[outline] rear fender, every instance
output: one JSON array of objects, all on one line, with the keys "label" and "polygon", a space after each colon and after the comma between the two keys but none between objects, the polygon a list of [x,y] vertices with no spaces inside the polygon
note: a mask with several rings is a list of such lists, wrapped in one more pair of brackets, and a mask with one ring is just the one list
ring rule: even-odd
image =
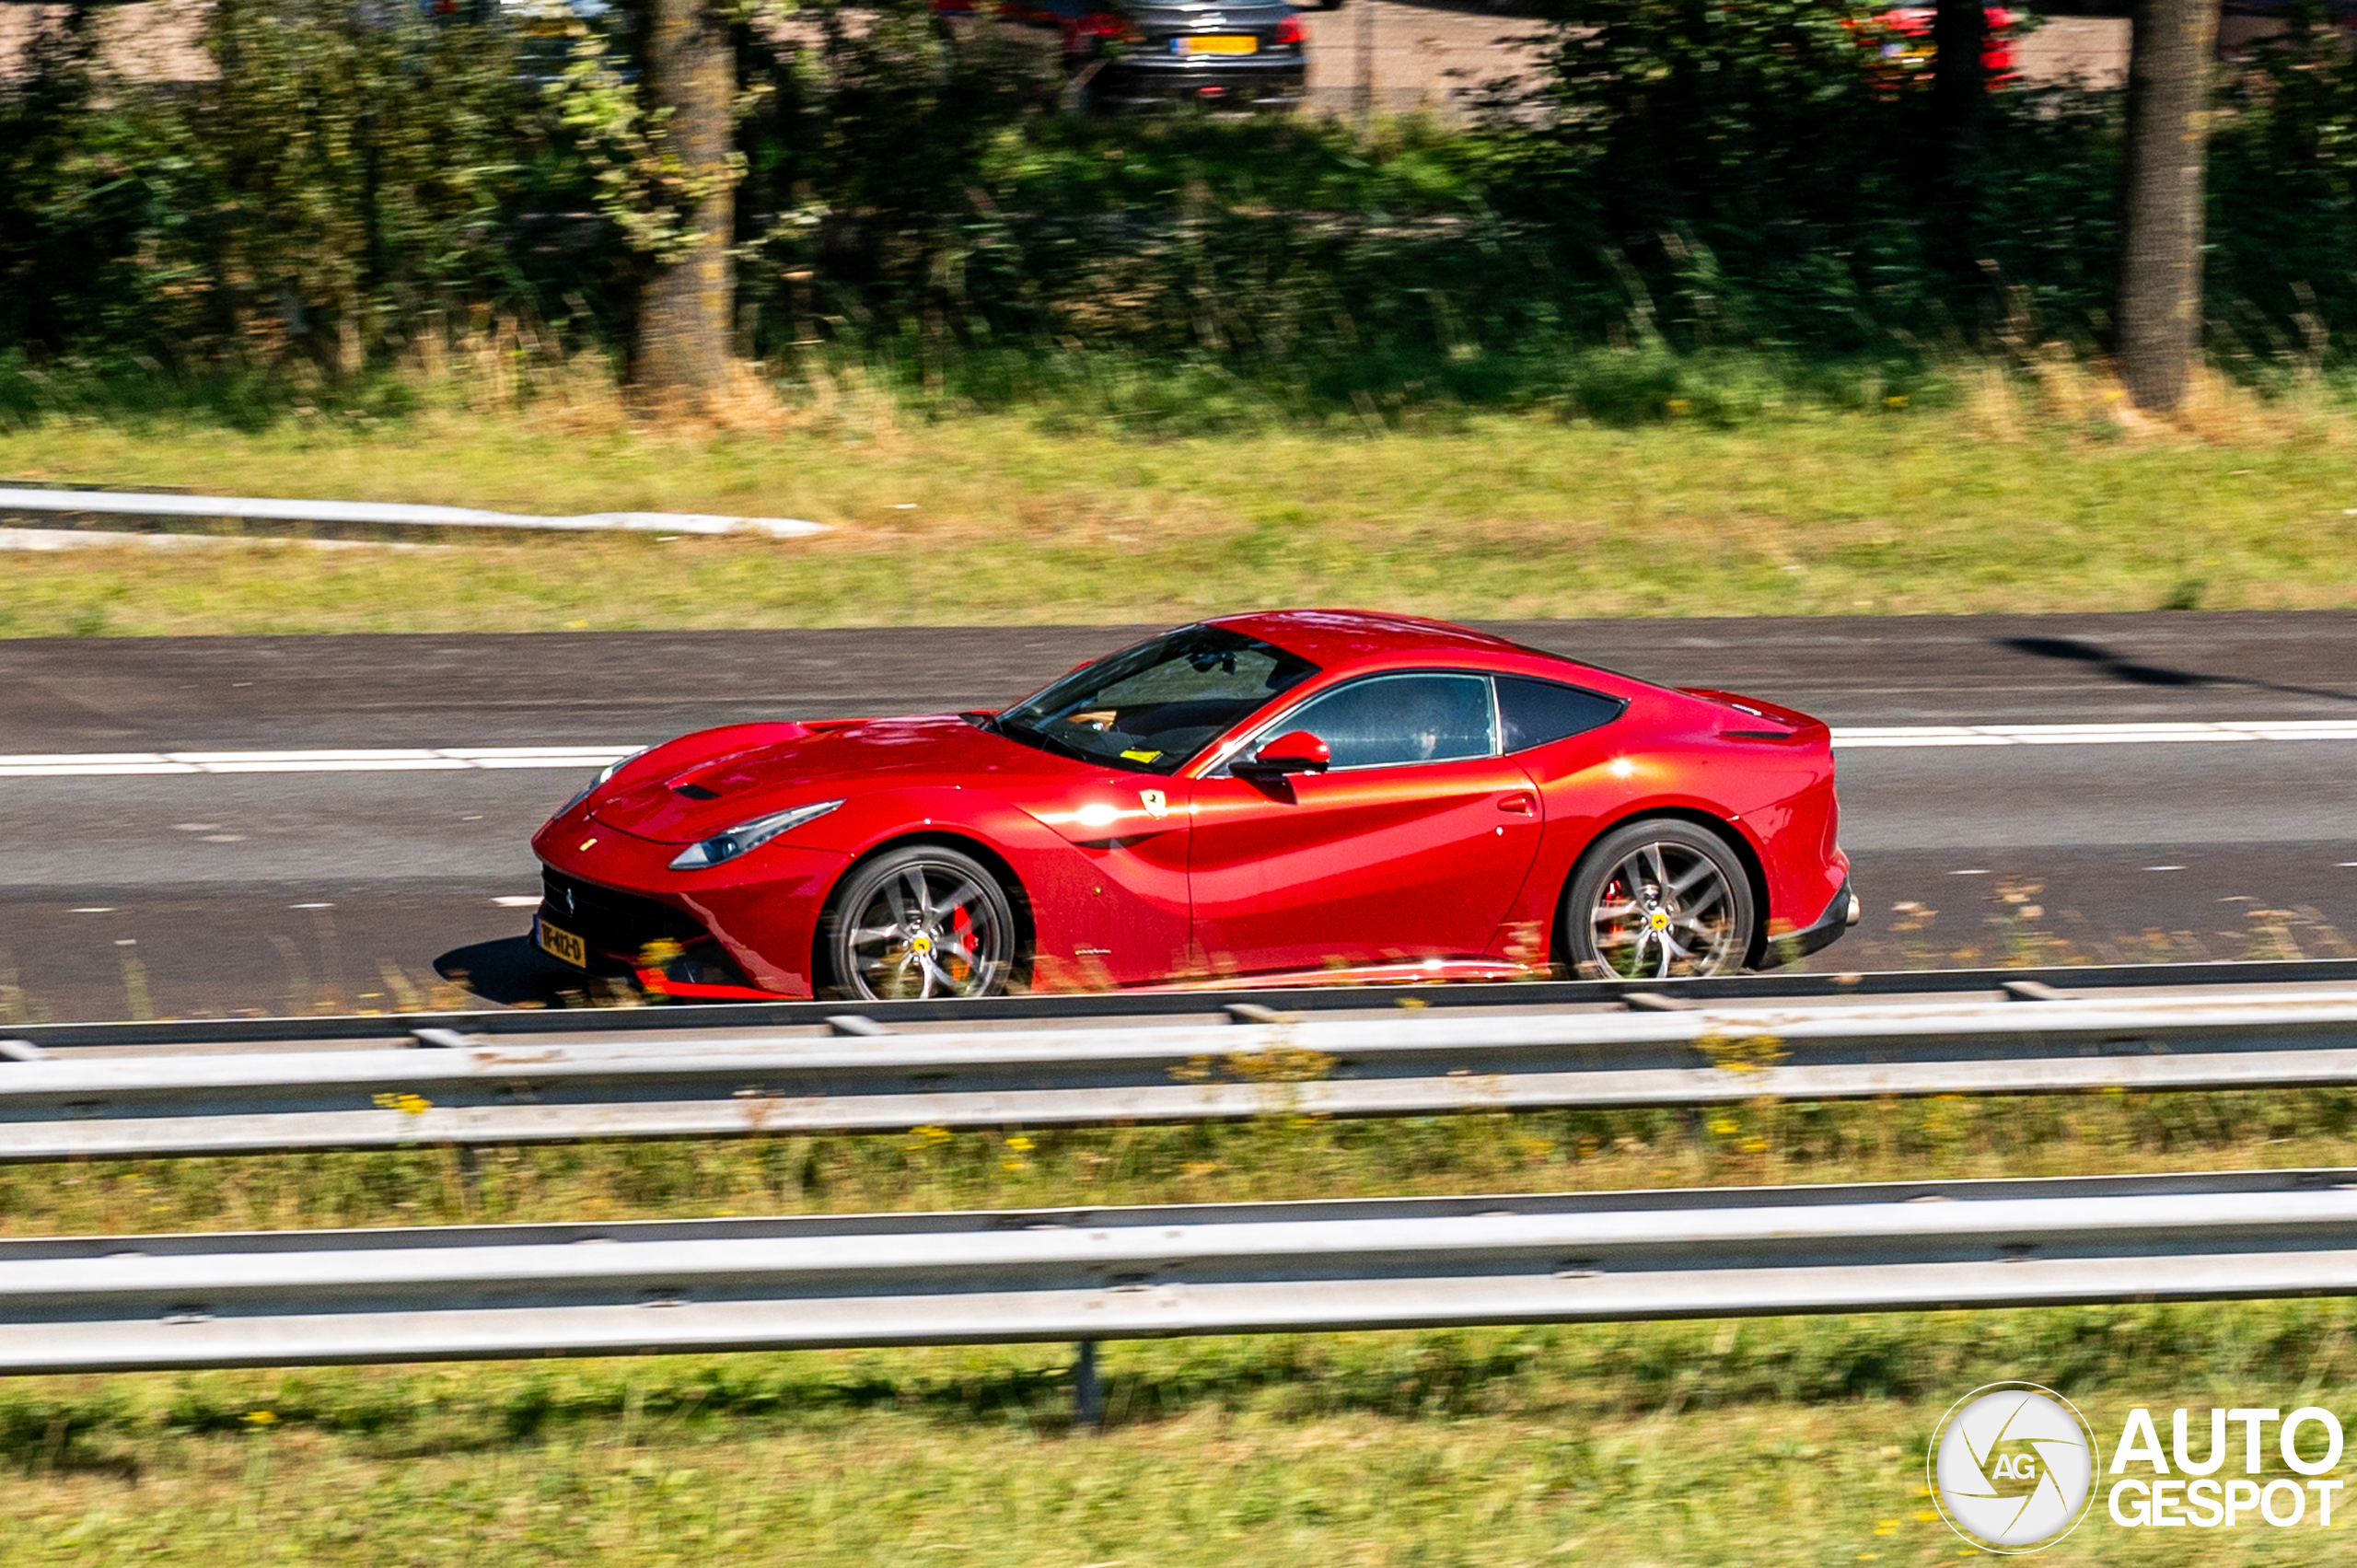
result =
[{"label": "rear fender", "polygon": [[[1760,939],[1815,919],[1832,891],[1817,892],[1805,862],[1816,860],[1821,832],[1798,822],[1830,804],[1829,771],[1807,747],[1760,746],[1767,768],[1729,768],[1731,743],[1712,739],[1677,748],[1607,758],[1541,784],[1546,830],[1514,911],[1493,942],[1492,952],[1527,961],[1551,956],[1559,904],[1579,858],[1596,839],[1628,822],[1652,816],[1690,820],[1712,829],[1730,842],[1745,865],[1759,914]],[[1706,795],[1690,786],[1705,782],[1720,793]]]}]

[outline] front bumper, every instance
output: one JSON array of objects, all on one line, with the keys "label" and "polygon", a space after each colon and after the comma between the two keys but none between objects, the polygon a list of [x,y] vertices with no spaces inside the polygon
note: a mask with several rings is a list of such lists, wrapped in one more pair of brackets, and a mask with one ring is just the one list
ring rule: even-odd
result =
[{"label": "front bumper", "polygon": [[842,854],[774,842],[715,870],[679,873],[668,866],[679,846],[648,841],[598,824],[576,808],[543,828],[532,845],[544,865],[544,899],[533,936],[539,947],[542,922],[584,941],[587,972],[631,976],[657,994],[708,1000],[811,996],[816,922],[824,896],[851,857]]},{"label": "front bumper", "polygon": [[[530,940],[543,952],[592,976],[628,977],[656,994],[706,1000],[765,998],[775,993],[756,986],[728,948],[700,921],[662,901],[598,885],[543,865],[543,901],[535,915]],[[543,924],[579,941],[585,950],[578,961],[563,950],[567,943],[544,940]]]},{"label": "front bumper", "polygon": [[1758,970],[1778,968],[1829,947],[1859,922],[1863,909],[1847,877],[1820,917],[1809,926],[1770,938]]},{"label": "front bumper", "polygon": [[1096,102],[1106,107],[1143,107],[1188,101],[1226,106],[1274,108],[1296,107],[1306,100],[1306,60],[1298,55],[1257,61],[1243,57],[1139,57],[1106,63],[1097,75],[1093,87]]}]

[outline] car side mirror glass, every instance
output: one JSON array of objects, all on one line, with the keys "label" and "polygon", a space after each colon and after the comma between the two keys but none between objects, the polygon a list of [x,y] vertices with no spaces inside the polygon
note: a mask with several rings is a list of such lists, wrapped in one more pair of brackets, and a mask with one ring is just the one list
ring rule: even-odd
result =
[{"label": "car side mirror glass", "polygon": [[1260,745],[1250,758],[1234,764],[1234,771],[1269,774],[1283,774],[1326,772],[1331,764],[1330,749],[1321,738],[1304,729],[1283,735]]}]

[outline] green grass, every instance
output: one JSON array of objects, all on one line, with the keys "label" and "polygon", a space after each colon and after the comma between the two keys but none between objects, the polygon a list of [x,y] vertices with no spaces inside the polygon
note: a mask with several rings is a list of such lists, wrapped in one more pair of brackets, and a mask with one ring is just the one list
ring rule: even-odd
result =
[{"label": "green grass", "polygon": [[[1992,1379],[2039,1378],[2073,1396],[2107,1443],[2130,1409],[2226,1402],[2352,1409],[2349,1309],[2337,1304],[1968,1314],[1117,1344],[1105,1351],[1109,1429],[1094,1436],[1069,1428],[1068,1348],[816,1353],[436,1368],[28,1380],[0,1391],[0,1440],[20,1469],[0,1498],[0,1562],[458,1564],[618,1562],[970,1563],[1017,1568],[1233,1563],[1751,1565],[1930,1562],[1974,1555],[1931,1512],[1922,1461],[1937,1416],[1957,1396]],[[2197,1541],[2107,1526],[2097,1516],[2046,1562],[2313,1563],[2334,1558],[2313,1527],[2211,1531]]]},{"label": "green grass", "polygon": [[807,517],[837,530],[812,541],[552,540],[406,552],[256,546],[168,554],[140,550],[0,556],[0,633],[16,635],[1157,621],[1278,603],[1351,603],[1462,618],[2347,607],[2357,596],[2357,421],[2326,405],[2223,404],[2195,433],[2129,437],[2096,416],[2025,418],[2015,393],[1986,390],[1950,408],[1862,413],[1789,410],[1727,428],[1688,420],[1621,430],[1531,413],[1156,441],[1051,430],[1041,420],[975,416],[924,423],[856,398],[730,434],[666,435],[587,411],[492,417],[433,414],[381,425],[296,422],[254,435],[179,424],[52,423],[0,435],[0,474],[119,484],[175,483],[215,493],[450,503],[545,512],[666,509]]}]

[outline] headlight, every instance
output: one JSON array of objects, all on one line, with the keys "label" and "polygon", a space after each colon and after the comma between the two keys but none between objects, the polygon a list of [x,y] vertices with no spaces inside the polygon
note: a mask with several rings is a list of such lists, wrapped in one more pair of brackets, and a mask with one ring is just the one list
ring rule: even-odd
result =
[{"label": "headlight", "polygon": [[743,854],[790,830],[822,817],[845,803],[840,799],[790,808],[749,820],[691,846],[668,863],[672,870],[690,870],[715,865]]},{"label": "headlight", "polygon": [[624,766],[651,749],[643,747],[617,759],[599,771],[590,783],[573,796],[557,815],[562,816],[582,803],[598,788],[609,781]]}]

